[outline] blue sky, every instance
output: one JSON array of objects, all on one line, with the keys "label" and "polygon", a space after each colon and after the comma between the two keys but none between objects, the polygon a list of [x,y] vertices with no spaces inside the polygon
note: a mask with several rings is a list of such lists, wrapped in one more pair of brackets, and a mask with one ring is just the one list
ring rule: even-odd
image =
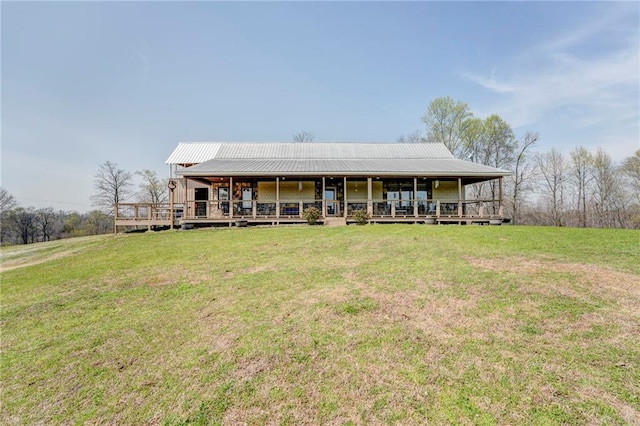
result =
[{"label": "blue sky", "polygon": [[421,119],[430,101],[442,95],[466,102],[477,116],[485,117],[495,112],[511,124],[518,137],[528,130],[540,132],[539,151],[556,147],[566,152],[581,144],[591,150],[602,147],[618,162],[640,148],[640,3],[549,2],[436,2],[262,3],[174,2],[22,3],[2,2],[2,186],[11,192],[21,205],[85,211],[91,208],[92,180],[100,164],[109,159],[127,170],[154,169],[164,176],[169,172],[164,162],[179,141],[288,141],[297,130],[314,132],[317,141],[394,141],[401,135],[424,129]]}]

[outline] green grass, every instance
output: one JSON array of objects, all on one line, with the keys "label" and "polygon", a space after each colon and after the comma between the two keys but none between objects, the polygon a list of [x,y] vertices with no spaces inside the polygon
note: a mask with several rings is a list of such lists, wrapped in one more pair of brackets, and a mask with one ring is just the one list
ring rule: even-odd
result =
[{"label": "green grass", "polygon": [[375,225],[328,228],[318,227],[244,228],[134,234],[70,240],[2,249],[2,399],[0,423],[237,424],[372,424],[627,424],[640,423],[640,235],[639,231],[521,227]]}]

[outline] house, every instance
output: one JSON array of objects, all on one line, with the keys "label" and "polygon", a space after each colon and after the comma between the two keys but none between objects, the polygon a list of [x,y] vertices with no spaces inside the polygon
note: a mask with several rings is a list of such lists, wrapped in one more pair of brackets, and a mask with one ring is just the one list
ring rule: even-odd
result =
[{"label": "house", "polygon": [[[441,143],[402,144],[396,143],[309,143],[289,142],[271,143],[198,142],[179,144],[166,161],[170,168],[170,202],[162,205],[122,203],[117,208],[116,226],[182,226],[303,223],[303,210],[315,206],[321,213],[321,222],[352,223],[354,211],[363,210],[369,214],[371,222],[450,223],[501,223],[503,218],[502,197],[502,181],[509,171],[454,158],[448,149]],[[499,189],[491,199],[468,199],[466,188],[470,185],[488,181],[496,182]]]}]

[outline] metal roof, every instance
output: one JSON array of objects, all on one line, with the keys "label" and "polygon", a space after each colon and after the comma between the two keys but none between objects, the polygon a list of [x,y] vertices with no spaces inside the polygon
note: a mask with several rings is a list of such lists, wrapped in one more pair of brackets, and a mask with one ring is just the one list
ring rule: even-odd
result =
[{"label": "metal roof", "polygon": [[268,159],[272,160],[299,159],[333,159],[337,160],[362,159],[448,159],[455,158],[443,144],[437,143],[404,144],[396,143],[345,143],[335,142],[313,143],[285,142],[252,142],[248,143],[224,142],[208,143],[204,141],[194,143],[180,143],[167,160],[166,164],[196,164],[215,159]]},{"label": "metal roof", "polygon": [[492,178],[512,174],[509,171],[467,161],[455,159],[443,143],[402,144],[398,143],[349,143],[329,142],[321,143],[275,142],[266,143],[252,142],[248,143],[226,142],[198,142],[196,143],[180,143],[167,160],[167,164],[191,165],[175,171],[178,175],[189,176],[290,176],[321,175],[370,176],[380,175],[389,176],[473,176],[481,178]]},{"label": "metal roof", "polygon": [[242,176],[284,176],[329,175],[366,176],[380,175],[389,176],[456,176],[497,177],[512,174],[508,171],[457,159],[450,158],[446,159],[374,159],[352,160],[301,159],[253,160],[215,159],[177,171],[178,174],[185,176],[205,176],[209,175]]},{"label": "metal roof", "polygon": [[196,164],[215,158],[218,151],[220,149],[221,143],[211,143],[206,142],[202,143],[180,143],[166,161],[166,164]]}]

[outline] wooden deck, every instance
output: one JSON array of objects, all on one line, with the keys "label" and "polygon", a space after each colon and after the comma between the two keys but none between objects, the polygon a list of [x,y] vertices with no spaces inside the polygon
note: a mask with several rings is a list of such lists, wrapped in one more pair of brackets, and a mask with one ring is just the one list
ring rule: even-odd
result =
[{"label": "wooden deck", "polygon": [[[250,207],[246,202],[230,202],[235,207],[230,211],[229,202],[194,201],[172,206],[168,203],[155,204],[147,203],[122,203],[117,206],[115,221],[116,230],[127,228],[143,228],[152,229],[162,227],[187,229],[197,227],[302,224],[307,223],[302,214],[303,209],[313,204],[326,214],[317,221],[321,224],[339,222],[347,225],[357,223],[353,216],[354,211],[366,208],[369,212],[369,223],[457,224],[462,225],[499,225],[503,223],[502,207],[495,209],[485,208],[486,201],[450,200],[446,203],[434,199],[433,208],[427,209],[427,203],[417,203],[401,206],[385,200],[368,203],[356,202],[347,204],[347,213],[344,212],[344,205],[337,200],[318,200],[314,202],[307,201],[279,203],[260,203],[252,200]],[[329,204],[333,209],[333,214],[327,214]]]}]

